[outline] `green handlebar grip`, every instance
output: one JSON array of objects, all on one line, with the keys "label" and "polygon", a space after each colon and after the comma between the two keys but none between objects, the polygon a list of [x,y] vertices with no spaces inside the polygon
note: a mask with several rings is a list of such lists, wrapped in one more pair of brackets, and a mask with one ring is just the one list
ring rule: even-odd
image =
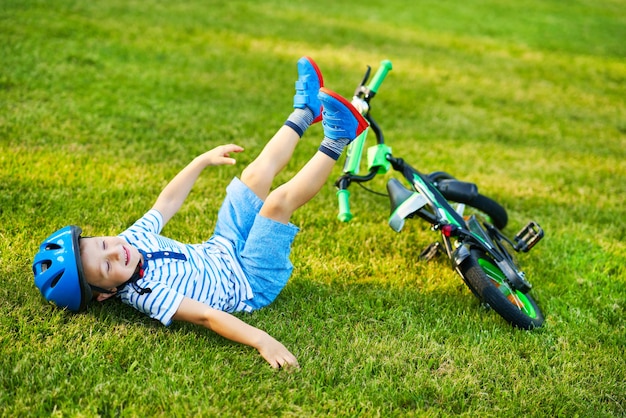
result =
[{"label": "green handlebar grip", "polygon": [[342,222],[346,222],[350,221],[353,217],[350,210],[349,198],[350,194],[349,190],[345,189],[341,189],[337,191],[338,202],[339,206],[339,210],[338,219]]},{"label": "green handlebar grip", "polygon": [[380,86],[384,80],[388,72],[392,70],[392,64],[390,60],[382,60],[376,73],[371,81],[368,85],[369,90],[373,92],[373,93],[377,93]]}]

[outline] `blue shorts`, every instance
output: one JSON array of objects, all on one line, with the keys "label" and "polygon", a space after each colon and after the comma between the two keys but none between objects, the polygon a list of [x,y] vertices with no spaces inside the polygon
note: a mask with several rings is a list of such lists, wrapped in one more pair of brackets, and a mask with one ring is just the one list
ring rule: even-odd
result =
[{"label": "blue shorts", "polygon": [[289,258],[292,244],[299,228],[292,224],[285,224],[260,216],[259,212],[263,204],[262,200],[238,178],[234,178],[226,189],[227,195],[218,213],[218,217],[215,229],[215,234],[227,239],[233,243],[242,269],[247,278],[253,293],[253,299],[244,302],[253,309],[259,309],[271,303],[283,289],[291,275],[293,266]]}]

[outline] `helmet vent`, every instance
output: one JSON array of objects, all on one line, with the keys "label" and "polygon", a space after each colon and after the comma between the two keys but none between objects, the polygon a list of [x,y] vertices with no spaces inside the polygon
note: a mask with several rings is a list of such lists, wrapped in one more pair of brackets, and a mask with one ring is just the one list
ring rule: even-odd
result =
[{"label": "helmet vent", "polygon": [[45,248],[45,250],[56,250],[61,249],[61,246],[55,243],[48,243]]},{"label": "helmet vent", "polygon": [[50,288],[54,288],[58,282],[59,282],[62,277],[64,272],[60,272],[60,273],[56,275],[50,284]]}]

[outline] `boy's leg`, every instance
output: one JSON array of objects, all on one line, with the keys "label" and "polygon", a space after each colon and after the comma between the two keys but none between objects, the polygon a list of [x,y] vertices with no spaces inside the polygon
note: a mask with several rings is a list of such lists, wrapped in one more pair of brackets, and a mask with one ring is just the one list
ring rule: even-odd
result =
[{"label": "boy's leg", "polygon": [[344,147],[360,134],[369,124],[360,114],[346,99],[333,92],[322,87],[319,94],[323,110],[323,124],[325,137],[318,151],[306,165],[289,181],[276,189],[269,194],[259,213],[262,216],[286,224],[295,210],[306,203],[317,194],[327,180]]},{"label": "boy's leg", "polygon": [[257,196],[263,200],[268,196],[273,180],[277,173],[281,171],[290,159],[300,138],[311,124],[319,120],[321,113],[321,104],[317,96],[320,88],[323,84],[323,78],[321,72],[315,62],[310,57],[302,57],[298,62],[298,79],[295,84],[296,92],[294,99],[294,110],[285,123],[270,140],[266,145],[259,156],[249,165],[245,168],[241,176],[242,182],[252,190]]}]

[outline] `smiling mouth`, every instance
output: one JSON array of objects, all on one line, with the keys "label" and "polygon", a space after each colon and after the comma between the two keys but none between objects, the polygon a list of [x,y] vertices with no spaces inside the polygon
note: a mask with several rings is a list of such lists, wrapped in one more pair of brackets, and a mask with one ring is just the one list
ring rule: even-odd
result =
[{"label": "smiling mouth", "polygon": [[129,250],[125,247],[123,246],[124,253],[125,257],[125,265],[127,266],[129,264],[130,258]]}]

